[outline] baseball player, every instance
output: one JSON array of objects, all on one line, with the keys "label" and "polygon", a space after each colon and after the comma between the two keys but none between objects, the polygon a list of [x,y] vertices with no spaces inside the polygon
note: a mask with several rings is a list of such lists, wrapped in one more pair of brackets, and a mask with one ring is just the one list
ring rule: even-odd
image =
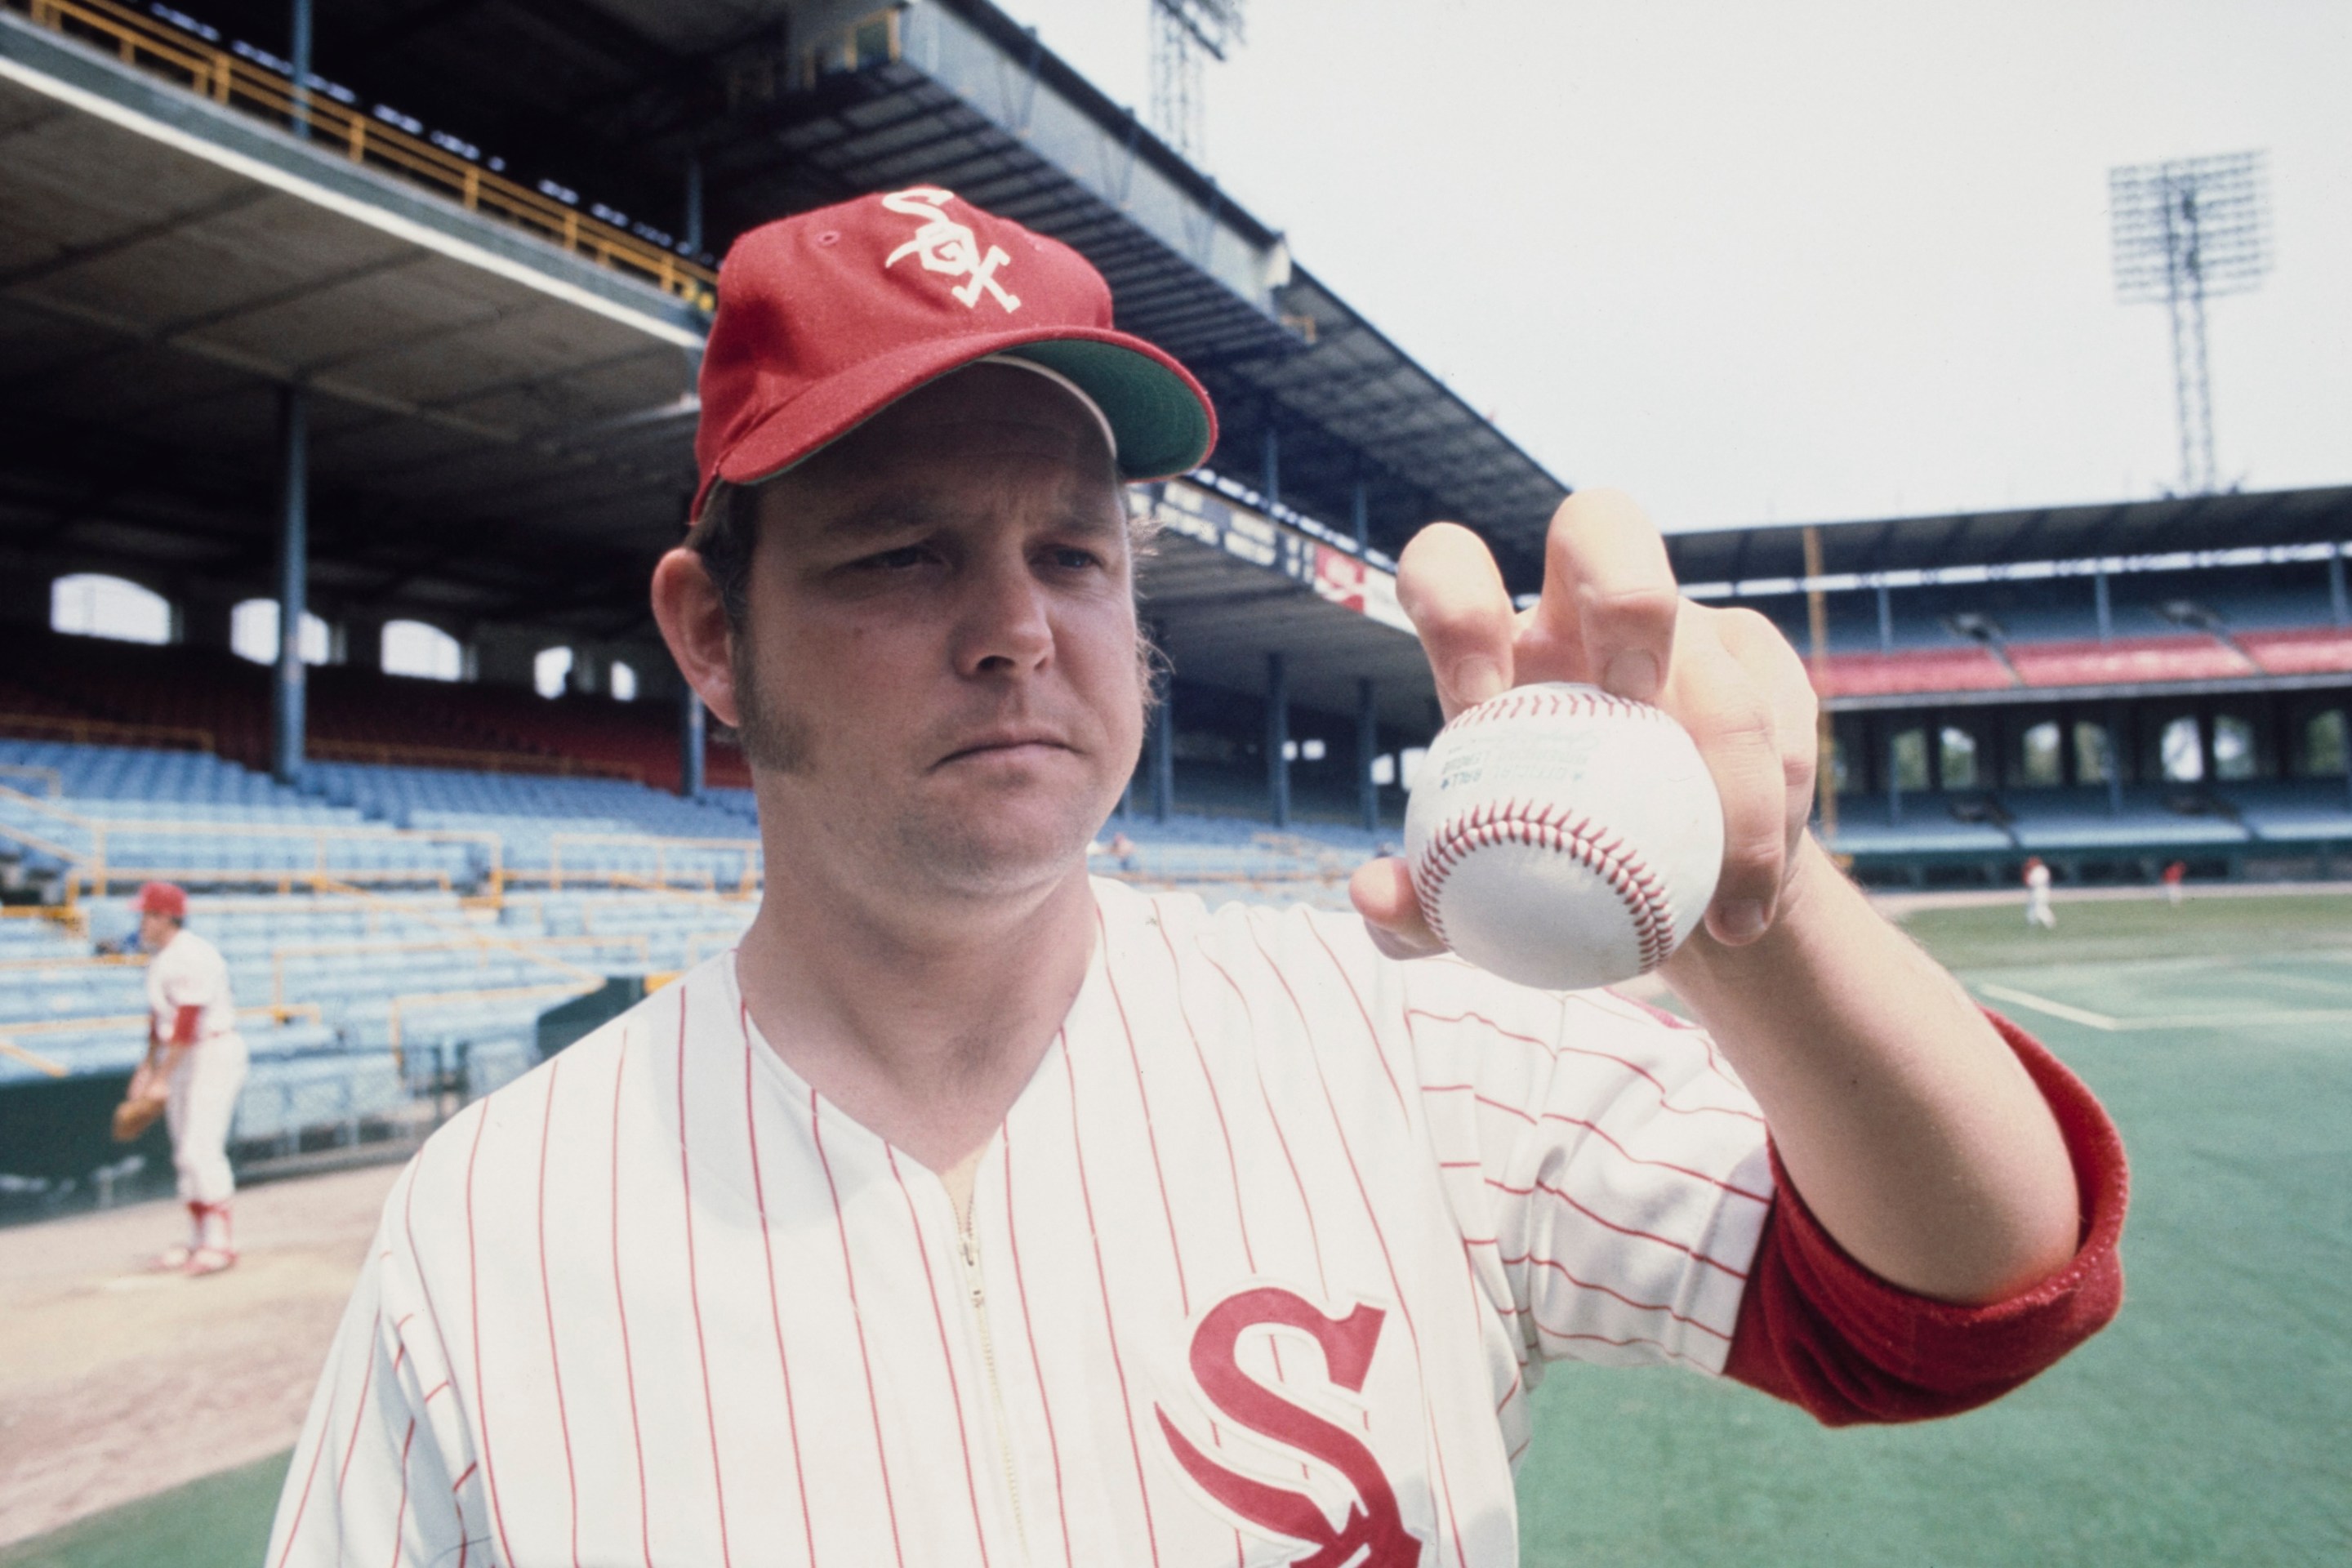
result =
[{"label": "baseball player", "polygon": [[753,230],[728,257],[703,370],[695,530],[656,570],[656,613],[685,676],[746,742],[771,856],[762,908],[740,944],[450,1122],[398,1181],[294,1454],[268,1553],[270,1563],[1453,1564],[1517,1562],[1513,1468],[1529,1441],[1528,1388],[1552,1360],[1672,1364],[1748,1382],[1836,1422],[1943,1415],[1991,1398],[2053,1361],[2116,1310],[2125,1168],[2111,1125],[2079,1082],[1885,927],[1804,834],[1814,719],[1801,665],[1762,620],[1681,602],[1655,531],[1620,498],[1580,496],[1554,521],[1543,601],[1518,617],[1475,537],[1441,526],[1407,550],[1400,577],[1449,713],[1518,681],[1588,678],[1668,708],[1693,731],[1722,789],[1729,847],[1708,926],[1665,970],[1705,1028],[1603,993],[1535,993],[1484,974],[1437,947],[1393,859],[1358,873],[1355,917],[1151,895],[1086,874],[1085,853],[1138,761],[1148,699],[1122,482],[1188,470],[1214,445],[1209,400],[1179,364],[1113,327],[1108,288],[1076,253],[934,188],[869,196]]},{"label": "baseball player", "polygon": [[2056,921],[2051,900],[2053,874],[2048,865],[2038,857],[2031,857],[2025,863],[2021,878],[2028,892],[2026,917],[2029,926],[2043,929],[2054,929]]},{"label": "baseball player", "polygon": [[236,1026],[236,1008],[226,965],[216,947],[184,927],[188,900],[181,887],[151,881],[141,888],[131,907],[140,917],[140,946],[148,954],[146,990],[150,1015],[149,1050],[138,1075],[166,1085],[165,1118],[173,1146],[178,1194],[190,1217],[188,1239],[160,1253],[153,1267],[199,1276],[220,1272],[236,1261],[230,1210],[235,1182],[225,1147],[247,1069],[247,1048]]}]

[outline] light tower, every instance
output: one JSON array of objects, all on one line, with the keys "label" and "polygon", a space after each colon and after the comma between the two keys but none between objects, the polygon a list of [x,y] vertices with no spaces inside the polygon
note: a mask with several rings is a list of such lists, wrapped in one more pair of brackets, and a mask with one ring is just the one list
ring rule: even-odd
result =
[{"label": "light tower", "polygon": [[2215,456],[2205,305],[2209,298],[2252,290],[2271,265],[2264,153],[2250,152],[2111,168],[2110,196],[2115,272],[2119,297],[2126,302],[2164,301],[2169,309],[2179,428],[2182,494],[2210,493],[2219,484]]},{"label": "light tower", "polygon": [[1161,136],[1181,155],[1195,161],[1203,153],[1202,55],[1223,60],[1229,46],[1243,42],[1244,0],[1151,0],[1153,31],[1151,44],[1152,84],[1151,117]]}]

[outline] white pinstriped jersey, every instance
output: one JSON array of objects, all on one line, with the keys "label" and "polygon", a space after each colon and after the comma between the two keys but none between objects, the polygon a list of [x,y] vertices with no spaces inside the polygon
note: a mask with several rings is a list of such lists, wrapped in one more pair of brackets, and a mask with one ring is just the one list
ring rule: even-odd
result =
[{"label": "white pinstriped jersey", "polygon": [[749,1025],[728,955],[707,964],[439,1131],[398,1183],[295,1452],[268,1561],[286,1564],[1315,1564],[1317,1568],[1517,1562],[1512,1467],[1528,1437],[1527,1389],[1546,1357],[1721,1368],[1771,1193],[1760,1118],[1704,1037],[1612,996],[1518,990],[1450,958],[1400,964],[1377,954],[1355,918],[1155,897],[1097,882],[1100,939],[1077,1001],[979,1168],[969,1237],[940,1180],[816,1096]]},{"label": "white pinstriped jersey", "polygon": [[148,961],[144,979],[152,1027],[159,1038],[169,1042],[174,1037],[179,1010],[192,1005],[200,1009],[193,1043],[199,1043],[236,1030],[236,1008],[226,963],[214,944],[193,932],[181,929]]}]

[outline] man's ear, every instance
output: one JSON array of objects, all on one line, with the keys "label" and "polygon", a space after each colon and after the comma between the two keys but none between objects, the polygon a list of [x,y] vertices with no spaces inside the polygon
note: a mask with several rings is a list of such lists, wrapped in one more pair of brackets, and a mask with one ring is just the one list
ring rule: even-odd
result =
[{"label": "man's ear", "polygon": [[732,658],[733,631],[718,590],[698,552],[679,546],[667,552],[658,562],[652,577],[652,605],[658,626],[679,670],[710,711],[727,726],[740,726]]}]

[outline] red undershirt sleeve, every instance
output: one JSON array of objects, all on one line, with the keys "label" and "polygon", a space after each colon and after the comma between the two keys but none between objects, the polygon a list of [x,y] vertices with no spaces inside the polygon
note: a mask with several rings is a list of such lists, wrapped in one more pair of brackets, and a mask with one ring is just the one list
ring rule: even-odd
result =
[{"label": "red undershirt sleeve", "polygon": [[1920,1420],[1956,1414],[1989,1402],[2041,1373],[2111,1321],[2122,1304],[2123,1277],[2117,1245],[2126,1206],[2127,1172],[2120,1136],[2087,1088],[2042,1046],[2001,1017],[1990,1016],[2050,1104],[2069,1151],[2082,1202],[2081,1240],[2074,1259],[2057,1275],[2011,1299],[1979,1306],[1958,1306],[1916,1296],[1883,1280],[1853,1259],[1811,1215],[1773,1152],[1777,1194],[1738,1313],[1725,1374],[1802,1407],[1827,1426]]},{"label": "red undershirt sleeve", "polygon": [[174,1046],[184,1047],[195,1043],[203,1008],[198,1004],[177,1006],[174,1016],[173,1035],[169,1043]]}]

